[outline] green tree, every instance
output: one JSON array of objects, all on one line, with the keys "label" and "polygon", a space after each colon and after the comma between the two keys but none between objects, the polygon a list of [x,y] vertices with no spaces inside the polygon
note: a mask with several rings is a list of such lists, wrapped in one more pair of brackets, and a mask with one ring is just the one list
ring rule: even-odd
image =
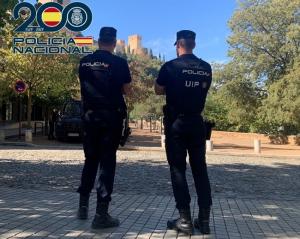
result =
[{"label": "green tree", "polygon": [[276,82],[271,85],[268,90],[268,94],[267,98],[263,101],[263,105],[260,109],[259,115],[261,119],[262,131],[266,131],[272,133],[277,130],[279,126],[284,126],[286,134],[296,134],[300,132],[300,66],[300,60],[298,57],[298,61],[295,62],[293,68],[282,78]]},{"label": "green tree", "polygon": [[135,105],[140,104],[138,103],[146,104],[145,101],[152,95],[154,95],[154,83],[161,65],[160,61],[146,57],[135,55],[127,54],[127,58],[132,78],[132,94],[126,98],[129,112],[130,112],[134,109]]},{"label": "green tree", "polygon": [[0,29],[4,27],[7,21],[8,22],[13,22],[10,20],[11,14],[11,13],[14,7],[18,2],[18,0],[1,0],[0,9]]},{"label": "green tree", "polygon": [[220,130],[230,130],[233,125],[232,124],[228,119],[228,110],[225,105],[220,99],[216,93],[210,93],[207,98],[205,106],[204,115],[205,119],[209,120],[210,121],[215,122],[215,129]]},{"label": "green tree", "polygon": [[153,50],[151,48],[149,51],[149,56],[152,60],[154,56],[153,54]]},{"label": "green tree", "polygon": [[147,116],[148,115],[152,115],[156,117],[156,119],[157,119],[163,115],[162,111],[162,107],[165,103],[164,97],[152,94],[142,103],[136,103],[134,106],[134,108],[131,115],[131,118],[136,119],[143,118]]},{"label": "green tree", "polygon": [[206,118],[216,122],[216,128],[222,130],[245,131],[254,130],[256,117],[256,113],[261,97],[261,91],[253,82],[244,75],[244,70],[243,66],[236,65],[233,61],[225,65],[219,64],[212,64],[213,72],[213,82],[208,97],[204,114]]},{"label": "green tree", "polygon": [[299,56],[300,52],[300,0],[245,0],[240,2],[239,8],[234,14],[229,22],[232,33],[228,40],[230,47],[229,54],[237,64],[242,64],[247,68],[245,75],[260,83],[264,83],[269,84],[281,78],[293,64],[295,57]]},{"label": "green tree", "polygon": [[[251,130],[270,131],[279,126],[285,125],[288,129],[298,127],[299,118],[295,117],[299,114],[298,86],[296,83],[299,78],[297,67],[299,67],[298,59],[300,51],[300,2],[297,0],[244,0],[239,2],[239,7],[233,15],[229,23],[232,33],[228,40],[230,46],[229,53],[231,60],[229,63],[214,70],[214,88],[210,97],[215,101],[210,103],[208,109],[212,110],[224,109],[222,112],[227,115],[230,127],[239,130],[246,131]],[[208,114],[212,112],[207,111]]]},{"label": "green tree", "polygon": [[[29,128],[31,124],[32,101],[34,96],[39,97],[44,99],[69,94],[79,88],[79,83],[76,76],[76,67],[78,63],[75,63],[75,59],[71,56],[65,55],[46,55],[14,54],[11,49],[11,40],[13,36],[13,26],[7,23],[3,31],[5,31],[4,38],[5,46],[0,49],[0,61],[3,62],[3,70],[0,75],[0,83],[3,91],[12,91],[11,87],[14,82],[19,79],[24,81],[28,87],[26,92],[27,100],[27,123]],[[36,36],[41,38],[49,36],[45,34],[41,33]],[[17,35],[23,37],[26,33]]]}]

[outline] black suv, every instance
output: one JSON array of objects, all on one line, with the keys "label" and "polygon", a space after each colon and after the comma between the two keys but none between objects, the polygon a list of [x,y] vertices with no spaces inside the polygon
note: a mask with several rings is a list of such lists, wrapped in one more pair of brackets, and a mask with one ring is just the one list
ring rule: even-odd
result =
[{"label": "black suv", "polygon": [[62,113],[59,115],[55,128],[55,135],[58,140],[64,141],[71,138],[82,138],[83,133],[82,129],[81,120],[81,101],[77,100],[73,100],[68,102],[64,105]]}]

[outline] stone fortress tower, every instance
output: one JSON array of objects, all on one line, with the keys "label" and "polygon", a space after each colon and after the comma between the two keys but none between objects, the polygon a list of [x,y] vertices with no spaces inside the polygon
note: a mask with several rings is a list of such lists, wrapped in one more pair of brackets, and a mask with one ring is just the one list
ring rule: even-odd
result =
[{"label": "stone fortress tower", "polygon": [[[126,44],[125,40],[119,39],[117,41],[115,52],[118,53],[128,53],[143,56],[148,56],[153,57],[152,55],[152,51],[150,52],[146,47],[145,49],[142,45],[142,36],[137,34],[132,35],[128,36],[128,44]],[[71,1],[72,0],[39,0],[38,2],[42,4],[49,2],[56,2],[64,6],[68,5]],[[79,34],[77,34],[66,29],[65,30],[70,34],[75,36]],[[98,45],[98,44],[96,40],[94,41],[94,45],[97,49]]]},{"label": "stone fortress tower", "polygon": [[142,38],[140,35],[132,35],[128,37],[128,46],[129,48],[131,53],[134,54],[139,54],[142,48],[141,44]]},{"label": "stone fortress tower", "polygon": [[117,40],[116,47],[115,51],[118,52],[125,53],[126,51],[126,44],[124,40]]},{"label": "stone fortress tower", "polygon": [[128,36],[128,42],[127,46],[124,40],[117,40],[116,50],[114,50],[118,53],[128,53],[145,56],[148,54],[148,49],[142,47],[142,36],[135,34],[136,35],[132,35]]}]

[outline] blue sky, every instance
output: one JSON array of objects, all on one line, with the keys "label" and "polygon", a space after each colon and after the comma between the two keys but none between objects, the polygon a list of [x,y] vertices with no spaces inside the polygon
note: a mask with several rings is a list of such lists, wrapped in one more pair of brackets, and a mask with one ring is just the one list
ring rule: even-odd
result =
[{"label": "blue sky", "polygon": [[89,6],[93,13],[93,21],[89,28],[83,32],[85,36],[92,35],[96,39],[98,38],[99,30],[102,26],[114,26],[118,31],[118,39],[123,39],[127,41],[128,35],[135,34],[141,34],[143,39],[142,43],[144,47],[152,48],[155,55],[161,54],[165,56],[168,61],[176,56],[174,45],[177,30],[188,29],[195,31],[197,35],[197,46],[195,54],[199,57],[210,62],[223,62],[228,59],[227,54],[228,46],[226,40],[230,33],[227,23],[237,6],[236,0],[188,0],[184,1],[158,0],[105,0],[82,0],[82,2]]}]

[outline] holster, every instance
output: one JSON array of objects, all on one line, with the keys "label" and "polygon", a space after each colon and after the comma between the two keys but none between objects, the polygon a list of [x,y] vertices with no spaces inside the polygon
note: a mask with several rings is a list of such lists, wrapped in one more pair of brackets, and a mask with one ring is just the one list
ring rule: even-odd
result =
[{"label": "holster", "polygon": [[122,121],[122,131],[120,141],[119,145],[123,147],[126,143],[131,133],[131,128],[129,126],[129,121],[127,111],[128,110],[124,109],[123,112],[119,112],[121,113]]},{"label": "holster", "polygon": [[166,105],[164,105],[163,108],[164,118],[164,122],[174,122],[178,116],[178,112],[176,111],[174,107]]},{"label": "holster", "polygon": [[210,140],[211,138],[212,129],[215,127],[215,122],[210,121],[206,120],[204,120],[204,124],[206,133],[206,140]]}]

